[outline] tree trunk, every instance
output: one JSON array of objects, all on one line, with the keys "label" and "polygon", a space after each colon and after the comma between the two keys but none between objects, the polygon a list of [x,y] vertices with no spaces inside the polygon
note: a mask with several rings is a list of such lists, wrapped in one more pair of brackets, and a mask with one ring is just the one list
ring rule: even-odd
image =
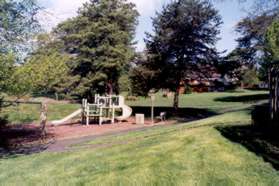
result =
[{"label": "tree trunk", "polygon": [[270,98],[270,118],[273,124],[277,123],[279,120],[279,102],[278,98],[279,94],[279,73],[278,69],[274,68],[271,68],[269,71],[269,80]]},{"label": "tree trunk", "polygon": [[277,123],[279,120],[279,104],[278,100],[279,92],[279,77],[278,70],[275,75],[275,91],[274,102],[274,106],[275,108],[274,110],[275,114],[274,119]]},{"label": "tree trunk", "polygon": [[[181,72],[177,74],[176,83],[176,87],[174,88],[176,88],[174,96],[173,107],[175,111],[178,111],[179,107],[179,100],[180,88],[181,80],[182,82],[183,72],[182,74]],[[179,70],[183,69],[182,68],[182,67],[178,69]]]},{"label": "tree trunk", "polygon": [[111,80],[107,82],[107,93],[108,95],[112,95],[113,94],[113,90],[114,90],[112,81]]},{"label": "tree trunk", "polygon": [[270,91],[269,100],[269,106],[270,120],[272,121],[274,117],[273,106],[273,79],[272,72],[272,68],[269,68],[268,81],[269,79],[269,93]]},{"label": "tree trunk", "polygon": [[176,111],[179,109],[179,87],[178,87],[175,92],[174,97],[173,106]]},{"label": "tree trunk", "polygon": [[173,106],[176,112],[179,108],[179,100],[180,88],[181,78],[179,77],[181,77],[180,75],[177,79],[176,86],[176,90],[174,96]]}]

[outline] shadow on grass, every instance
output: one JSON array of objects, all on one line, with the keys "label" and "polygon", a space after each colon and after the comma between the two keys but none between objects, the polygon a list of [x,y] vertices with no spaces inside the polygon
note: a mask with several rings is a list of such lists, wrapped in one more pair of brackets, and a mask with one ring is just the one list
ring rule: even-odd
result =
[{"label": "shadow on grass", "polygon": [[[177,111],[175,110],[171,107],[155,107],[154,110],[154,116],[156,117],[160,116],[161,111],[162,112],[166,112],[167,116],[167,118],[171,118],[174,117],[178,119],[178,121],[183,121],[181,122],[190,121],[201,119],[202,119],[216,115],[218,114],[214,112],[207,109],[189,108],[179,108]],[[133,111],[133,115],[138,114],[145,114],[145,117],[150,117],[151,115],[151,107],[138,106],[134,106],[132,107]]]},{"label": "shadow on grass", "polygon": [[264,160],[272,164],[275,169],[279,171],[279,141],[278,128],[270,128],[256,127],[252,125],[248,126],[234,126],[220,127],[216,127],[220,132],[223,136],[232,141],[235,142],[242,144],[244,146],[249,150],[255,153],[259,156],[263,157]]},{"label": "shadow on grass", "polygon": [[259,94],[255,95],[251,95],[237,96],[230,96],[226,97],[216,98],[215,101],[222,102],[255,102],[263,100],[267,100],[269,97],[269,95],[267,94]]},{"label": "shadow on grass", "polygon": [[3,158],[11,158],[16,157],[19,155],[28,155],[41,152],[45,150],[48,146],[52,138],[52,135],[47,135],[49,136],[42,137],[40,128],[39,127],[19,125],[13,126],[8,126],[0,128],[0,159]]}]

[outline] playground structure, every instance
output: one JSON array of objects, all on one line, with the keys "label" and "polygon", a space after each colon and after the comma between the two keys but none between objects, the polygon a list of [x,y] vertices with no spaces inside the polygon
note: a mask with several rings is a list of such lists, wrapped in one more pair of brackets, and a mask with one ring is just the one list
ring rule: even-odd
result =
[{"label": "playground structure", "polygon": [[[103,125],[103,122],[108,122],[115,123],[115,120],[119,121],[123,121],[128,119],[132,114],[132,110],[129,106],[125,105],[125,100],[123,96],[112,95],[106,96],[95,95],[93,103],[89,103],[86,98],[82,100],[82,107],[68,116],[60,120],[50,122],[53,123],[51,124],[58,125],[63,124],[68,121],[80,115],[82,119],[82,123],[84,123],[88,126],[90,124],[90,120],[93,119],[94,121],[98,121],[99,125]],[[119,111],[117,110],[122,110],[122,114],[118,116],[118,115],[115,114]]]}]

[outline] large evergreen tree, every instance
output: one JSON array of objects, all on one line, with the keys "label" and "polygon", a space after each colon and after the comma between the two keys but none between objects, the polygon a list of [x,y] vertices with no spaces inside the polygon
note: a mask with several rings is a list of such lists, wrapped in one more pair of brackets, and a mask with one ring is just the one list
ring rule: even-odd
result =
[{"label": "large evergreen tree", "polygon": [[148,34],[146,40],[148,59],[148,61],[138,66],[137,74],[140,71],[145,72],[149,72],[146,79],[150,79],[152,80],[146,83],[153,83],[152,87],[158,89],[163,88],[167,88],[175,92],[174,103],[174,108],[178,109],[179,99],[179,87],[185,76],[190,73],[199,69],[199,64],[212,62],[218,57],[215,48],[215,44],[218,39],[217,36],[219,33],[219,25],[222,23],[221,18],[210,2],[205,0],[178,0],[172,2],[163,8],[162,13],[157,13],[155,18],[153,20],[154,34]]},{"label": "large evergreen tree", "polygon": [[85,97],[92,97],[95,92],[102,93],[118,93],[118,80],[122,70],[132,59],[134,55],[133,41],[136,27],[138,14],[133,3],[129,3],[125,0],[91,0],[80,9],[77,17],[66,21],[59,25],[55,31],[59,39],[63,41],[65,51],[74,57],[70,65],[70,67],[74,76],[79,76],[80,80],[77,84],[75,91],[74,89],[75,94]]}]

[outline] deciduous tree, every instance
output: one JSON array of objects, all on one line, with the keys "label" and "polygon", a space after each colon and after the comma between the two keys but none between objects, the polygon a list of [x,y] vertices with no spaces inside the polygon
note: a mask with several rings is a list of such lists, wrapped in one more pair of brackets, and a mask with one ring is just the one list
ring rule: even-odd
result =
[{"label": "deciduous tree", "polygon": [[40,27],[35,17],[41,7],[37,7],[36,1],[32,0],[0,0],[0,95],[4,92],[11,91],[12,80],[12,76],[16,69],[16,63],[25,51],[27,45],[26,41],[32,37],[34,33],[38,31]]},{"label": "deciduous tree", "polygon": [[[16,89],[22,89],[24,84],[29,84],[33,86],[29,89],[36,93],[43,94],[61,94],[66,95],[70,94],[72,86],[76,79],[74,76],[71,76],[69,66],[68,68],[67,64],[70,60],[70,56],[66,54],[57,51],[53,49],[54,50],[49,50],[44,53],[39,52],[31,56],[24,65],[20,66],[17,70],[13,77],[14,77],[15,82],[13,87]],[[20,81],[16,81],[20,77],[22,77]]]}]

